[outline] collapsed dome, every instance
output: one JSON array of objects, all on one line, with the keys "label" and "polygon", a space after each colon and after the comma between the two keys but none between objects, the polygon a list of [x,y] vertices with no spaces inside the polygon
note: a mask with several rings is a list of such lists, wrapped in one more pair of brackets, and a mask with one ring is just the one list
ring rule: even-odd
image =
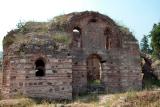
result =
[{"label": "collapsed dome", "polygon": [[54,99],[71,99],[75,96],[83,93],[90,92],[94,92],[98,90],[106,92],[121,92],[133,89],[137,90],[141,89],[142,83],[142,79],[140,62],[139,47],[137,41],[132,34],[127,28],[117,25],[112,19],[104,15],[97,12],[87,11],[83,12],[77,12],[58,16],[48,22],[28,22],[24,24],[23,23],[16,29],[11,31],[4,37],[3,42],[3,48],[4,52],[3,59],[3,75],[2,96],[6,98],[11,98],[20,93],[26,96],[35,98]]}]

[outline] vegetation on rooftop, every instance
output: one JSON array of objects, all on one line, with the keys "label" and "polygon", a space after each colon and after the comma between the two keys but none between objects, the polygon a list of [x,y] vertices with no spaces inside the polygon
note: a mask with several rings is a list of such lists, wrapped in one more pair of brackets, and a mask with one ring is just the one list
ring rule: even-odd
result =
[{"label": "vegetation on rooftop", "polygon": [[116,22],[116,24],[121,32],[126,35],[131,35],[133,36],[129,36],[127,37],[131,37],[132,40],[136,40],[137,41],[136,37],[135,37],[128,27],[123,24],[122,24],[118,22]]},{"label": "vegetation on rooftop", "polygon": [[71,43],[71,38],[68,34],[63,32],[58,32],[60,33],[55,33],[52,37],[54,38],[52,39],[59,43],[63,43],[67,45]]},{"label": "vegetation on rooftop", "polygon": [[[16,39],[20,37],[21,39],[21,36],[16,36],[19,35],[23,35],[22,38],[25,34],[30,33],[38,33],[36,34],[43,33],[48,33],[51,29],[52,31],[56,30],[54,31],[64,32],[66,28],[67,30],[68,24],[68,22],[73,15],[78,14],[76,13],[72,13],[70,14],[60,15],[55,17],[51,20],[48,22],[37,22],[33,21],[25,22],[20,21],[17,25],[17,28],[9,32],[5,37],[3,41],[3,45],[5,46],[9,46],[10,45],[17,40],[18,40],[20,39]],[[56,41],[61,42],[65,42],[63,43],[68,44],[70,42],[69,38],[62,33],[62,35],[60,34],[56,34],[54,37]],[[132,32],[130,32],[128,28],[119,24],[117,24],[120,30],[121,31],[126,34],[132,34]],[[131,39],[135,39],[134,37]]]},{"label": "vegetation on rooftop", "polygon": [[51,29],[55,29],[60,31],[64,31],[65,29],[66,27],[67,29],[67,23],[68,19],[67,15],[60,15],[55,17],[50,21],[50,25]]},{"label": "vegetation on rooftop", "polygon": [[6,46],[7,47],[12,44],[15,40],[15,38],[14,33],[15,33],[13,29],[12,31],[11,31],[7,34],[8,35],[4,37],[3,42],[3,46]]},{"label": "vegetation on rooftop", "polygon": [[16,41],[17,42],[18,40],[18,42],[22,40],[21,38],[23,38],[24,41],[24,38],[25,34],[33,32],[32,33],[42,34],[43,33],[47,33],[49,28],[49,26],[47,22],[37,22],[31,21],[24,23],[26,22],[21,22],[21,21],[17,24],[17,28],[13,30],[12,30],[9,32],[8,33],[4,38],[3,41],[3,45],[7,47]]}]

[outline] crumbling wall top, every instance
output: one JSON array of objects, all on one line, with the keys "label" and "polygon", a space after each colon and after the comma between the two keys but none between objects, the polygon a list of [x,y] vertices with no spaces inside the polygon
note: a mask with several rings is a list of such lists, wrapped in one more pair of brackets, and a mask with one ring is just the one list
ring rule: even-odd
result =
[{"label": "crumbling wall top", "polygon": [[[48,22],[32,22],[34,21],[27,22],[24,24],[20,24],[17,29],[13,30],[12,30],[4,37],[3,42],[3,48],[8,47],[14,43],[18,44],[19,43],[23,43],[27,41],[30,41],[31,43],[30,39],[34,37],[28,37],[28,35],[50,35],[50,37],[52,37],[56,35],[54,34],[67,35],[68,38],[69,36],[70,35],[66,33],[71,33],[76,22],[83,19],[83,18],[91,16],[94,17],[98,18],[104,21],[104,23],[111,25],[112,28],[113,26],[115,30],[117,27],[119,31],[116,32],[120,34],[118,34],[116,35],[126,36],[128,40],[130,40],[137,41],[130,31],[126,28],[115,23],[112,19],[105,15],[101,14],[97,12],[89,11],[86,11],[82,12],[75,12],[58,16],[54,17],[53,19]],[[55,38],[52,39],[56,42],[58,41],[54,40]],[[60,34],[61,33],[63,34]]]}]

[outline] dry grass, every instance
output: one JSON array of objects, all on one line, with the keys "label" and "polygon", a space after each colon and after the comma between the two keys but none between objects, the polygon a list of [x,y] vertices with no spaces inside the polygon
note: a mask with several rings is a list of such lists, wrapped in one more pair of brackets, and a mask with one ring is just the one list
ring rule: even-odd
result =
[{"label": "dry grass", "polygon": [[142,91],[144,92],[135,93],[135,95],[131,97],[127,97],[125,102],[123,103],[123,107],[159,107],[160,105],[160,90],[159,92],[157,91],[150,91],[152,92],[148,91]]},{"label": "dry grass", "polygon": [[32,100],[27,98],[23,98],[19,99],[15,99],[3,100],[0,101],[0,107],[29,107],[35,104],[36,103]]},{"label": "dry grass", "polygon": [[26,98],[7,100],[1,100],[0,103],[0,107],[118,107],[116,106],[121,107],[159,107],[160,103],[160,91],[149,91],[145,90],[140,92],[130,91],[125,93],[117,94],[111,94],[109,95],[105,94],[101,95],[93,94],[88,95],[76,98],[74,101],[70,102],[52,102],[44,101],[46,100],[37,103],[36,101],[31,99]]},{"label": "dry grass", "polygon": [[160,60],[156,60],[152,63],[152,67],[155,68],[160,66]]}]

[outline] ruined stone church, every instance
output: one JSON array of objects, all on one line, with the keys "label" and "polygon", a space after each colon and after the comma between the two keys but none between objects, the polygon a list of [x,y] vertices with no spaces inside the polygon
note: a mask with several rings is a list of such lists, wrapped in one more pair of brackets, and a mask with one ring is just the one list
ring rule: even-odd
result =
[{"label": "ruined stone church", "polygon": [[121,92],[133,89],[136,90],[140,90],[142,87],[142,73],[140,63],[140,56],[138,42],[132,34],[128,29],[117,24],[112,19],[105,15],[96,12],[88,11],[83,12],[76,12],[59,16],[54,18],[48,22],[33,22],[31,21],[24,24],[20,23],[17,29],[11,31],[4,37],[3,44],[3,70],[2,93],[3,98],[11,98],[19,94],[30,97],[37,98],[62,99],[71,99],[78,94],[85,93],[92,90],[92,85],[95,89],[103,88],[104,92],[110,93],[111,92]]}]

